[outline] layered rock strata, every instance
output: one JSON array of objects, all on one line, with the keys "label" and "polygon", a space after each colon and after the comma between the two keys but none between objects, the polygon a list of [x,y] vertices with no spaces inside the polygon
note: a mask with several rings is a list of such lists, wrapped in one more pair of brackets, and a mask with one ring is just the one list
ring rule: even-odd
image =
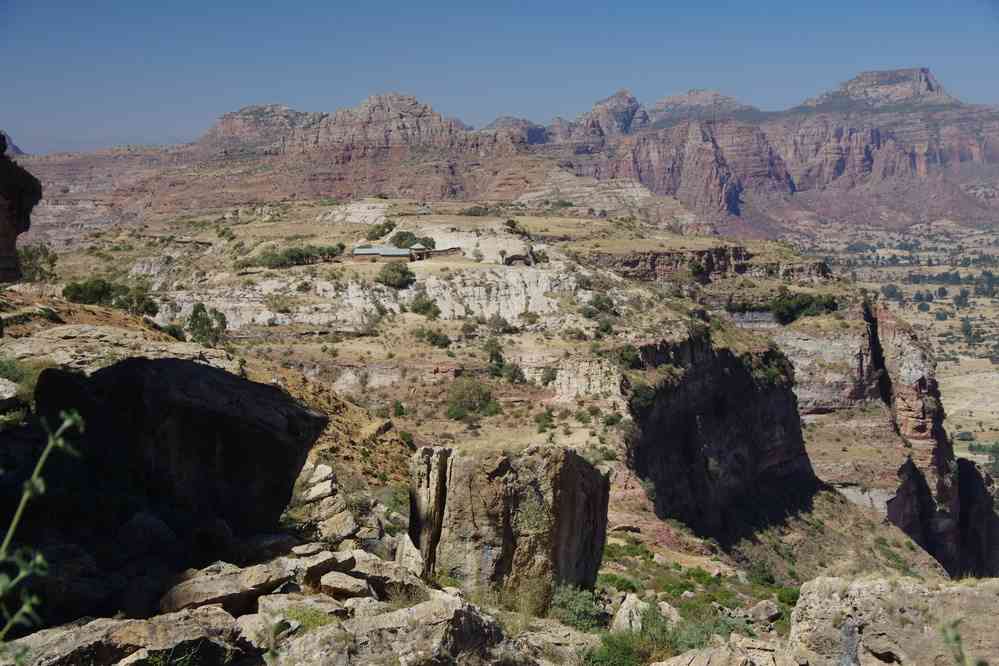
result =
[{"label": "layered rock strata", "polygon": [[532,447],[518,454],[472,454],[451,449],[425,447],[413,455],[409,535],[423,557],[425,577],[448,577],[460,580],[465,587],[500,586],[515,590],[527,585],[541,585],[548,595],[558,582],[591,587],[596,578],[606,537],[609,482],[601,473],[571,450],[551,447]]}]

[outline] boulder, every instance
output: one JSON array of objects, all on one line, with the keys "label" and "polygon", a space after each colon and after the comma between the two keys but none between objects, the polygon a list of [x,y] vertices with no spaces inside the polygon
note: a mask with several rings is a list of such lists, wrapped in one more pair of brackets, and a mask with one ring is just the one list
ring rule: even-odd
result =
[{"label": "boulder", "polygon": [[762,623],[773,622],[780,618],[782,613],[778,604],[772,600],[762,600],[749,609],[748,616],[753,622]]},{"label": "boulder", "polygon": [[238,533],[255,533],[273,528],[291,496],[294,483],[309,450],[328,422],[325,416],[304,408],[277,387],[256,383],[199,363],[174,359],[149,360],[134,357],[98,371],[88,378],[58,369],[48,369],[40,376],[35,397],[41,414],[53,423],[61,410],[78,409],[86,424],[86,434],[77,444],[92,472],[104,481],[140,483],[160,516],[181,516],[173,522],[205,522],[210,516],[222,519]]},{"label": "boulder", "polygon": [[343,510],[319,524],[319,533],[322,538],[332,542],[337,543],[354,536],[360,528],[351,512],[347,510]]},{"label": "boulder", "polygon": [[629,593],[613,617],[610,628],[612,632],[640,632],[642,628],[643,614],[651,608],[650,603],[641,600],[635,593]]},{"label": "boulder", "polygon": [[17,384],[5,378],[0,378],[0,413],[13,409],[19,406],[21,402],[18,398],[18,393],[19,389]]},{"label": "boulder", "polygon": [[412,485],[409,535],[422,556],[424,579],[441,574],[460,579],[467,587],[498,583],[515,590],[523,585],[540,585],[550,591],[559,581],[588,587],[595,582],[606,537],[609,480],[575,452],[559,447],[531,447],[516,455],[504,453],[478,455],[445,448],[424,447],[412,458]]},{"label": "boulder", "polygon": [[[490,664],[499,663],[495,651],[502,643],[502,631],[494,619],[481,613],[479,609],[455,597],[442,596],[410,607],[373,616],[357,617],[338,626],[322,627],[304,636],[291,640],[281,652],[277,663],[283,666],[302,664],[395,663],[412,664]],[[356,661],[344,659],[348,652]]]},{"label": "boulder", "polygon": [[907,665],[952,663],[952,647],[946,637],[945,628],[956,625],[968,663],[999,663],[999,643],[996,639],[994,618],[999,609],[999,580],[993,579],[930,587],[914,578],[848,580],[822,577],[805,583],[792,615],[786,655],[797,663],[812,666],[837,666],[841,664],[889,663]]},{"label": "boulder", "polygon": [[243,652],[237,642],[235,619],[219,606],[205,606],[159,616],[146,620],[123,620],[103,618],[80,624],[68,625],[39,631],[11,643],[12,650],[0,658],[0,663],[13,664],[8,655],[27,649],[26,665],[31,666],[68,666],[72,664],[86,664],[90,666],[109,666],[119,664],[179,663],[196,655],[199,663],[225,663]]},{"label": "boulder", "polygon": [[311,594],[289,593],[287,594],[272,594],[263,596],[258,599],[258,612],[263,615],[283,617],[289,609],[305,609],[322,613],[334,617],[344,619],[349,615],[348,609],[331,597],[321,594]]},{"label": "boulder", "polygon": [[370,597],[357,597],[346,599],[343,603],[344,608],[346,608],[351,616],[358,618],[375,616],[386,612],[391,608],[389,604]]},{"label": "boulder", "polygon": [[166,613],[188,608],[220,603],[228,612],[236,616],[252,612],[255,608],[257,598],[272,591],[293,578],[293,571],[283,559],[271,563],[252,566],[244,569],[225,563],[220,563],[205,568],[169,589],[160,601],[160,611]]},{"label": "boulder", "polygon": [[380,599],[384,599],[396,596],[404,596],[410,599],[422,597],[426,597],[427,587],[420,578],[403,566],[392,561],[387,561],[362,550],[356,550],[351,553],[355,559],[355,563],[350,572],[352,576],[365,578]]},{"label": "boulder", "polygon": [[367,581],[339,572],[330,572],[321,577],[319,588],[321,592],[335,599],[341,600],[353,597],[372,597],[374,593]]},{"label": "boulder", "polygon": [[408,534],[401,534],[397,544],[395,556],[395,562],[417,576],[422,575],[424,566],[423,558],[418,548],[413,544],[412,540]]}]

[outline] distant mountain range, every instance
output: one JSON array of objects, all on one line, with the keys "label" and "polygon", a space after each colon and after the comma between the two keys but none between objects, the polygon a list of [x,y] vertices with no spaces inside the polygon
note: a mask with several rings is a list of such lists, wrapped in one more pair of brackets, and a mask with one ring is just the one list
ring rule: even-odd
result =
[{"label": "distant mountain range", "polygon": [[[632,179],[660,195],[674,197],[697,215],[743,233],[774,235],[794,228],[799,219],[847,221],[897,227],[943,218],[969,223],[999,223],[999,201],[976,195],[999,184],[999,108],[967,104],[949,95],[927,68],[864,72],[835,89],[785,111],[765,112],[714,91],[694,90],[644,106],[625,89],[609,96],[573,120],[559,118],[547,125],[504,116],[477,130],[439,113],[410,95],[378,94],[353,107],[329,113],[296,111],[281,105],[252,106],[224,115],[194,144],[144,153],[142,168],[152,174],[132,190],[167,207],[290,196],[358,196],[378,193],[418,198],[513,199],[536,187],[552,168],[599,179]],[[220,180],[190,178],[189,164],[209,165]],[[55,183],[60,171],[59,160],[42,161]],[[124,167],[120,154],[111,168]],[[159,190],[169,180],[170,193]]]}]

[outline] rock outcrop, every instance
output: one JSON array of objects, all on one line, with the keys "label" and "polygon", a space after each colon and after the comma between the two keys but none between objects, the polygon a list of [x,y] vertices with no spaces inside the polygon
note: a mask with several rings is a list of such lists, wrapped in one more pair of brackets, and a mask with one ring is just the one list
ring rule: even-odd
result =
[{"label": "rock outcrop", "polygon": [[518,454],[474,454],[450,449],[425,447],[414,454],[412,465],[410,536],[423,557],[425,577],[444,576],[460,580],[465,587],[500,586],[514,590],[533,585],[542,586],[546,596],[558,582],[592,587],[599,568],[606,536],[609,484],[607,478],[573,451],[552,447],[531,447]]},{"label": "rock outcrop", "polygon": [[[225,663],[246,655],[240,643],[234,618],[219,606],[207,606],[159,616],[148,620],[101,618],[81,624],[42,630],[12,643],[13,651],[0,656],[0,663],[8,664],[21,663],[33,666],[58,666],[76,664],[94,665],[176,663],[180,660],[189,660],[193,663]],[[8,660],[10,654],[26,649],[26,661]]]},{"label": "rock outcrop", "polygon": [[77,443],[89,466],[107,478],[132,476],[132,482],[141,484],[153,503],[169,513],[185,515],[192,523],[217,516],[239,533],[272,528],[291,497],[293,485],[310,448],[327,424],[327,417],[302,407],[278,388],[248,381],[230,373],[193,362],[173,359],[129,359],[93,373],[89,378],[53,368],[42,373],[35,396],[40,413],[54,423],[60,411],[78,409],[86,424],[86,435]]},{"label": "rock outcrop", "polygon": [[[935,374],[935,363],[928,344],[886,307],[865,305],[847,313],[841,325],[825,331],[808,327],[808,321],[779,333],[775,338],[794,364],[798,381],[796,388],[802,412],[813,414],[848,409],[865,404],[883,404],[891,431],[876,443],[884,475],[897,474],[897,482],[893,487],[885,483],[874,492],[861,493],[865,505],[878,497],[887,500],[875,507],[938,560],[950,574],[994,575],[999,569],[999,521],[994,508],[995,482],[971,461],[956,458],[943,424],[945,413]],[[862,481],[846,469],[841,478],[822,478],[830,483],[855,485]],[[877,466],[877,459],[864,462]]]},{"label": "rock outcrop", "polygon": [[835,578],[819,578],[803,584],[800,598],[792,614],[786,654],[796,664],[812,666],[837,666],[841,664],[888,663],[906,665],[952,663],[953,647],[947,643],[945,632],[949,629],[959,632],[964,651],[970,663],[994,663],[999,657],[999,643],[995,639],[993,622],[999,585],[996,581],[983,581],[970,585],[953,585],[932,589],[915,579],[849,581]]},{"label": "rock outcrop", "polygon": [[928,68],[911,68],[907,69],[862,72],[852,79],[844,83],[836,90],[805,101],[801,106],[810,107],[834,106],[846,102],[853,102],[876,108],[889,107],[901,104],[932,105],[943,105],[960,104],[957,99],[949,95]]},{"label": "rock outcrop", "polygon": [[27,231],[30,226],[32,209],[38,204],[42,197],[42,189],[40,181],[12,160],[7,154],[9,147],[6,135],[0,134],[0,283],[17,281],[21,276],[16,247],[17,236]]},{"label": "rock outcrop", "polygon": [[643,387],[632,395],[630,406],[638,430],[629,443],[628,462],[637,475],[652,485],[657,516],[680,519],[698,532],[722,538],[745,528],[748,523],[740,514],[745,494],[755,494],[754,505],[766,504],[760,490],[781,486],[787,498],[808,496],[817,484],[804,446],[795,396],[792,390],[793,374],[790,364],[776,349],[737,356],[727,349],[715,349],[706,335],[693,337],[684,342],[644,346],[640,350],[645,368],[673,367],[672,380],[666,378],[656,387]]}]

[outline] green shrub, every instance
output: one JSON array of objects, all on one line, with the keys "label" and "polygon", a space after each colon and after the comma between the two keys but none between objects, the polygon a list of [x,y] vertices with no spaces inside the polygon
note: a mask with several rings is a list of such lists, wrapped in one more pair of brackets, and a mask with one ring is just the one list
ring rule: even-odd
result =
[{"label": "green shrub", "polygon": [[583,631],[591,631],[600,627],[604,621],[604,615],[592,591],[579,588],[572,585],[559,585],[554,592],[549,609],[549,615],[562,623]]},{"label": "green shrub", "polygon": [[629,399],[629,406],[633,413],[638,414],[642,414],[648,411],[654,406],[656,398],[657,392],[655,388],[647,384],[641,383],[637,383],[632,386],[631,395]]},{"label": "green shrub", "polygon": [[383,265],[375,279],[378,282],[394,289],[405,289],[415,283],[416,277],[405,263],[388,263]]},{"label": "green shrub", "polygon": [[323,261],[328,261],[342,254],[346,248],[342,242],[335,245],[323,246],[308,245],[300,247],[292,247],[281,250],[267,249],[256,257],[246,262],[240,262],[240,266],[260,266],[273,269],[312,264]]},{"label": "green shrub", "polygon": [[435,250],[436,244],[433,238],[429,237],[417,237],[412,231],[401,231],[393,235],[389,242],[392,245],[399,248],[410,248],[417,244],[421,244],[426,248]]},{"label": "green shrub", "polygon": [[64,288],[62,293],[64,298],[75,303],[113,307],[127,311],[132,314],[154,316],[158,313],[158,307],[149,295],[148,290],[142,286],[138,286],[131,288],[126,285],[111,282],[102,278],[94,278],[81,282],[70,282]]},{"label": "green shrub", "polygon": [[417,338],[425,341],[432,346],[443,349],[449,348],[453,341],[449,336],[439,331],[431,329],[418,328],[414,333]]},{"label": "green shrub", "polygon": [[14,359],[4,358],[0,358],[0,378],[8,380],[18,385],[28,377],[29,372],[27,367]]},{"label": "green shrub", "polygon": [[550,408],[546,408],[545,410],[535,415],[534,420],[537,425],[538,431],[540,433],[548,432],[554,425],[554,413]]},{"label": "green shrub", "polygon": [[461,377],[454,380],[448,388],[447,413],[449,418],[459,420],[471,414],[476,414],[488,416],[499,412],[499,406],[492,396],[491,390],[483,383],[471,377]]},{"label": "green shrub", "polygon": [[629,592],[639,592],[639,585],[634,581],[624,576],[612,573],[607,574],[600,574],[598,577],[598,585],[615,589],[620,591]]},{"label": "green shrub", "polygon": [[193,341],[206,346],[213,347],[219,344],[224,340],[227,328],[226,316],[215,308],[208,309],[203,303],[197,302],[193,307],[187,322],[187,328]]},{"label": "green shrub", "polygon": [[55,275],[55,268],[58,258],[55,252],[44,242],[25,245],[17,249],[18,257],[22,272],[22,280],[26,282],[43,282],[53,279]]},{"label": "green shrub", "polygon": [[793,587],[781,587],[777,593],[777,600],[781,603],[791,607],[795,607],[800,595],[800,589]]},{"label": "green shrub", "polygon": [[427,319],[434,320],[441,314],[441,310],[437,305],[435,300],[429,297],[424,293],[420,293],[415,296],[410,305],[410,310],[415,313],[424,315]]},{"label": "green shrub", "polygon": [[542,372],[541,378],[541,382],[543,386],[548,386],[557,379],[557,368],[546,367]]},{"label": "green shrub", "polygon": [[502,373],[502,377],[512,384],[523,384],[527,381],[523,369],[517,363],[507,363],[503,366]]},{"label": "green shrub", "polygon": [[838,307],[838,303],[832,295],[790,294],[786,289],[782,289],[779,295],[770,302],[769,308],[777,321],[784,326],[804,316],[814,316],[836,311]]},{"label": "green shrub", "polygon": [[394,222],[387,220],[381,223],[373,225],[369,228],[366,236],[366,240],[371,241],[377,240],[386,235],[395,229],[396,225]]}]

